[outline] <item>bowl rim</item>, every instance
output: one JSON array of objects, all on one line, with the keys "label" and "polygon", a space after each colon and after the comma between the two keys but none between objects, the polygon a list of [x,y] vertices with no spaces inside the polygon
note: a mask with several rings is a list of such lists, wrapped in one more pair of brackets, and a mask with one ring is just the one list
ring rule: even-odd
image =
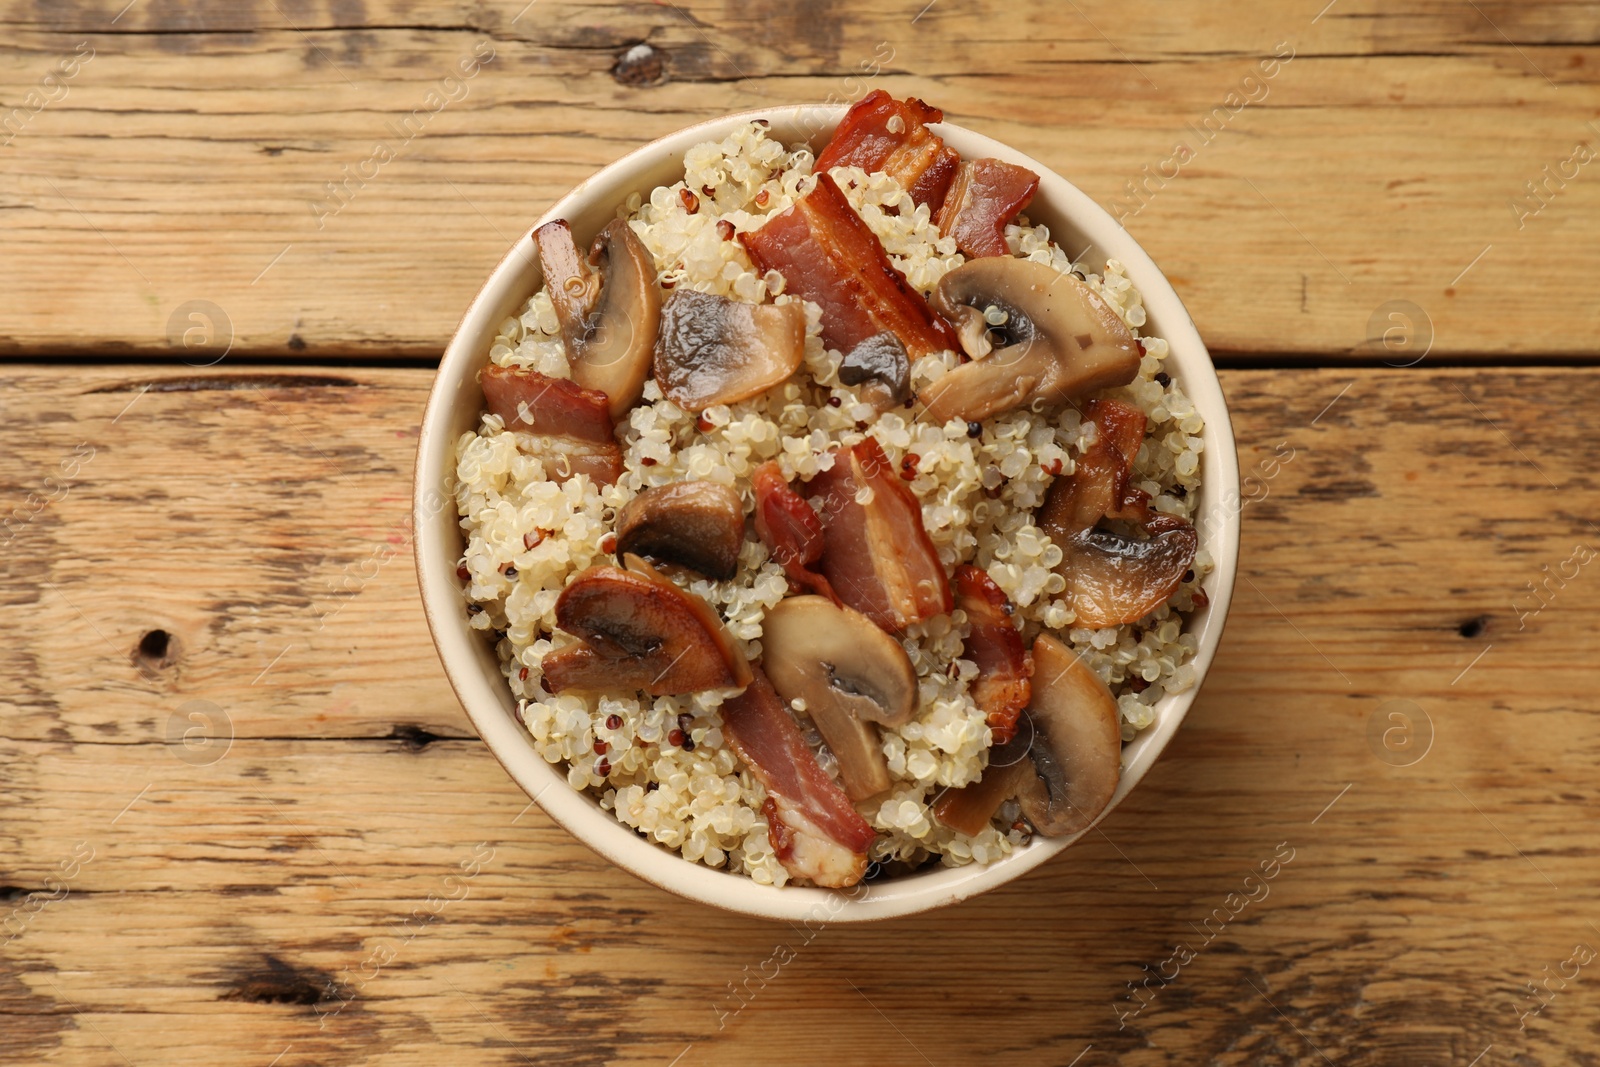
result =
[{"label": "bowl rim", "polygon": [[806,141],[835,129],[847,105],[763,106],[707,119],[651,141],[595,172],[558,200],[506,251],[463,314],[438,365],[419,430],[413,486],[414,563],[425,617],[447,679],[474,728],[506,772],[553,820],[594,852],[645,881],[688,899],[742,914],[780,921],[865,922],[905,916],[960,902],[1019,877],[1053,857],[1099,826],[1137,786],[1179,729],[1204,682],[1221,641],[1236,581],[1240,523],[1238,458],[1227,405],[1214,365],[1188,311],[1160,268],[1120,223],[1068,180],[1026,153],[948,120],[933,127],[967,157],[992,156],[1033,169],[1041,180],[1029,217],[1049,215],[1053,239],[1060,229],[1075,230],[1106,256],[1122,262],[1160,336],[1167,341],[1186,392],[1205,419],[1202,497],[1214,505],[1203,520],[1217,523],[1201,535],[1215,565],[1207,589],[1210,602],[1198,624],[1185,627],[1198,637],[1194,686],[1158,700],[1155,721],[1124,747],[1124,771],[1111,802],[1088,828],[1073,836],[1049,839],[1036,835],[1028,845],[993,863],[938,868],[845,891],[796,886],[774,887],[698,863],[643,837],[568,784],[563,773],[536,753],[526,731],[508,709],[510,690],[498,669],[490,680],[472,643],[484,638],[470,628],[443,530],[458,529],[452,495],[445,491],[443,506],[432,500],[442,484],[439,474],[454,467],[453,394],[487,357],[482,330],[498,323],[483,321],[523,269],[537,269],[531,234],[541,224],[591,206],[595,191],[668,160],[680,166],[686,149],[758,118],[813,130]]}]

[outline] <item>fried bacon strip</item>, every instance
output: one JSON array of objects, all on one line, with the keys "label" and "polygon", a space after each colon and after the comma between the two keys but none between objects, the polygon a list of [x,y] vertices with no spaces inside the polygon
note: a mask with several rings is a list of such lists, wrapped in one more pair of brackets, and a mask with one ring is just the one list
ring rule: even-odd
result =
[{"label": "fried bacon strip", "polygon": [[1004,230],[1031,201],[1039,185],[1039,176],[1030,170],[992,158],[963,160],[937,217],[941,233],[956,240],[959,250],[970,258],[1011,255]]},{"label": "fried bacon strip", "polygon": [[1116,400],[1096,399],[1085,406],[1084,419],[1097,425],[1097,440],[1077,459],[1074,473],[1053,483],[1039,515],[1039,524],[1054,536],[1057,532],[1070,534],[1090,528],[1105,517],[1140,522],[1149,517],[1149,495],[1131,484],[1131,466],[1144,436],[1147,418],[1140,409]]},{"label": "fried bacon strip", "polygon": [[1018,717],[1031,698],[1032,661],[1009,612],[1006,595],[986,572],[976,566],[962,565],[955,569],[956,604],[967,616],[971,629],[965,645],[964,657],[974,661],[980,674],[971,687],[971,693],[993,733],[993,745],[1003,745],[1015,735]]},{"label": "fried bacon strip", "polygon": [[586,474],[599,485],[613,484],[623,471],[622,452],[614,436],[608,398],[604,392],[582,388],[570,380],[554,378],[527,369],[502,367],[492,364],[484,368],[480,379],[489,412],[499,416],[507,429],[532,434],[544,439],[542,452],[553,452],[554,456],[542,456],[552,480],[561,481],[578,474]]},{"label": "fried bacon strip", "polygon": [[823,553],[825,541],[822,522],[809,503],[791,488],[776,461],[769,461],[756,468],[750,477],[755,497],[754,524],[758,535],[768,547],[774,559],[782,565],[793,587],[823,595],[838,604],[840,600],[824,575],[815,569]]},{"label": "fried bacon strip", "polygon": [[824,771],[765,674],[757,666],[752,682],[741,694],[722,703],[720,710],[724,734],[734,752],[769,794],[762,809],[767,816],[771,841],[781,863],[791,875],[805,878],[822,887],[841,888],[858,883],[867,867],[867,853],[877,834],[855,810],[844,791]]},{"label": "fried bacon strip", "polygon": [[920,502],[894,471],[877,440],[869,436],[849,450],[837,452],[832,468],[819,474],[809,483],[813,499],[821,498],[824,542],[820,568],[839,598],[891,633],[951,610],[953,600],[947,576],[923,524]]},{"label": "fried bacon strip", "polygon": [[[1091,402],[1084,415],[1099,428],[1095,442],[1077,460],[1074,474],[1055,480],[1037,516],[1038,525],[1063,551],[1063,560],[1057,570],[1066,579],[1065,597],[1082,625],[1099,629],[1137,621],[1173,597],[1198,550],[1198,534],[1188,520],[1151,510],[1149,495],[1131,484],[1131,467],[1145,432],[1145,414],[1126,404],[1104,399]],[[1134,537],[1100,524],[1103,519],[1122,520],[1138,530]]]},{"label": "fried bacon strip", "polygon": [[875,90],[853,106],[843,119],[830,142],[816,160],[815,173],[824,174],[833,167],[854,166],[868,172],[883,171],[896,179],[917,204],[927,204],[935,214],[940,210],[961,158],[925,125],[943,121],[942,111],[916,98],[896,102],[885,90]]},{"label": "fried bacon strip", "polygon": [[815,188],[788,209],[772,217],[762,227],[739,235],[759,271],[775,270],[784,277],[786,292],[816,302],[822,309],[822,337],[828,347],[848,354],[863,342],[885,331],[895,334],[913,360],[934,352],[957,349],[958,340],[948,324],[932,312],[924,298],[890,261],[879,239],[854,211],[835,181],[819,168]]}]

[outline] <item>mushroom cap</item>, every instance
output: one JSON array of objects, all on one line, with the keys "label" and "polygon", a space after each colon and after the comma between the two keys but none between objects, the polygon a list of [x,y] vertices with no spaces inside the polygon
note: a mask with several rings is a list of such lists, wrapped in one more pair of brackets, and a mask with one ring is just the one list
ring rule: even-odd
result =
[{"label": "mushroom cap", "polygon": [[545,684],[553,693],[569,689],[605,692],[643,689],[654,696],[746,687],[753,676],[742,651],[705,600],[674,585],[636,557],[629,556],[627,570],[611,566],[594,566],[580,573],[565,588],[556,602],[557,623],[581,641],[546,654],[542,666]]},{"label": "mushroom cap", "polygon": [[1032,740],[1032,734],[1024,733],[1012,737],[1008,742],[990,747],[988,763],[979,781],[943,791],[933,804],[934,816],[943,824],[968,835],[976,835],[986,828],[1004,801],[1017,794],[1027,781],[1035,777],[1028,750]]},{"label": "mushroom cap", "polygon": [[619,558],[629,553],[648,557],[659,562],[680,564],[716,580],[725,581],[735,577],[745,534],[743,509],[738,493],[728,486],[708,481],[683,481],[644,490],[627,503],[618,514],[616,522],[616,552]]},{"label": "mushroom cap", "polygon": [[[979,421],[1025,405],[1061,402],[1134,380],[1142,358],[1131,332],[1105,300],[1071,274],[1031,260],[1005,256],[972,260],[943,276],[934,293],[931,305],[954,323],[965,345],[981,341],[993,350],[937,379],[919,395],[932,422],[940,425],[952,419]],[[985,316],[992,308],[1006,316],[1001,323],[991,326]]]},{"label": "mushroom cap", "polygon": [[836,605],[827,597],[810,595],[786,598],[768,612],[763,625],[763,668],[785,702],[800,701],[837,760],[846,791],[854,802],[888,792],[892,784],[875,723],[900,726],[914,715],[917,691],[915,672],[901,644],[861,613]]},{"label": "mushroom cap", "polygon": [[1176,592],[1192,564],[1198,548],[1198,534],[1190,523],[1174,516],[1154,514],[1143,526],[1150,536],[1141,540],[1101,526],[1085,530],[1062,542],[1063,562],[1058,569],[1067,581],[1066,598],[1076,613],[1078,625],[1099,629],[1137,621],[1167,602]]},{"label": "mushroom cap", "polygon": [[1040,634],[1033,647],[1035,667],[1033,698],[1027,714],[1035,733],[1030,751],[1036,774],[1025,781],[1018,796],[1023,813],[1040,833],[1049,837],[1072,835],[1089,827],[1110,802],[1120,777],[1121,736],[1119,711],[1114,697],[1101,679],[1076,653],[1048,634]]},{"label": "mushroom cap", "polygon": [[780,305],[758,305],[688,289],[677,289],[664,301],[654,352],[654,376],[668,398],[686,410],[698,412],[713,405],[732,403],[756,396],[793,375],[803,359],[805,340],[805,307],[797,302]]},{"label": "mushroom cap", "polygon": [[857,720],[896,727],[910,721],[915,711],[918,690],[914,668],[900,642],[873,623],[866,615],[816,595],[788,597],[766,613],[763,625],[763,664],[776,689],[789,700],[804,699],[809,710],[827,702],[844,710]]},{"label": "mushroom cap", "polygon": [[540,227],[534,234],[546,285],[556,312],[568,358],[572,379],[582,387],[606,393],[612,420],[619,419],[640,400],[657,337],[661,299],[653,258],[625,220],[615,219],[596,237],[586,261],[579,256],[566,220],[555,220]]},{"label": "mushroom cap", "polygon": [[905,346],[894,333],[883,331],[861,342],[843,357],[838,373],[839,382],[848,386],[870,383],[867,393],[877,394],[870,398],[884,409],[907,400],[910,395],[909,379],[910,365]]}]

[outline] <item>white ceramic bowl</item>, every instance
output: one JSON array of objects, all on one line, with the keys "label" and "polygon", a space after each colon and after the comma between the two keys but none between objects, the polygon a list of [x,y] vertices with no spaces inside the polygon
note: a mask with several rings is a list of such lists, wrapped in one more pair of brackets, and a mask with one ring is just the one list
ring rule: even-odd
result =
[{"label": "white ceramic bowl", "polygon": [[[689,127],[636,150],[589,178],[550,208],[509,250],[469,307],[443,357],[421,427],[415,482],[415,554],[424,609],[447,676],[478,733],[513,778],[553,819],[606,859],[661,888],[724,909],[779,920],[867,921],[910,914],[960,901],[1011,880],[1059,853],[1077,838],[1034,838],[1028,846],[989,866],[940,867],[844,892],[802,887],[771,887],[690,861],[641,837],[567,783],[564,772],[538,756],[514,714],[514,700],[489,642],[469,625],[456,567],[465,545],[451,497],[454,441],[477,426],[484,402],[477,380],[499,323],[517,312],[541,285],[531,232],[546,220],[566,218],[582,241],[600,230],[629,195],[681,180],[685,150],[702,141],[722,139],[738,125],[758,117],[771,122],[771,134],[788,145],[807,141],[820,150],[846,111],[842,106],[780,106],[721,117]],[[1048,225],[1054,240],[1073,254],[1092,244],[1091,263],[1118,258],[1143,297],[1149,320],[1144,332],[1170,342],[1169,365],[1205,420],[1202,489],[1197,525],[1216,566],[1204,585],[1211,603],[1188,623],[1201,642],[1193,666],[1202,681],[1220,640],[1235,578],[1239,536],[1239,480],[1237,456],[1226,406],[1210,357],[1180,299],[1156,265],[1127,232],[1088,196],[1037,161],[998,141],[947,122],[933,128],[965,158],[995,157],[1034,169],[1042,182],[1027,215]],[[1107,814],[1138,784],[1177,730],[1198,690],[1197,686],[1156,703],[1154,723],[1123,749],[1124,772]]]}]

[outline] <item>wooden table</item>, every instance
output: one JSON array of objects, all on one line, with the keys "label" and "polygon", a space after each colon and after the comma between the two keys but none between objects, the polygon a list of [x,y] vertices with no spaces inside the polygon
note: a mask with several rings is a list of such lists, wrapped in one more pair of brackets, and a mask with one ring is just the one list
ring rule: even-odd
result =
[{"label": "wooden table", "polygon": [[[1595,802],[1598,507],[1600,214],[1600,4],[1589,0],[1303,0],[845,3],[458,1],[80,2],[0,5],[1,484],[8,513],[0,590],[0,1061],[9,1064],[597,1064],[1569,1064],[1590,1062],[1600,1011]],[[868,928],[794,929],[689,905],[610,868],[529,805],[472,734],[442,676],[417,607],[407,514],[415,430],[435,360],[459,313],[512,236],[567,187],[639,143],[706,116],[767,103],[857,98],[871,81],[1029,150],[1115,210],[1171,276],[1218,356],[1252,493],[1236,604],[1222,651],[1185,728],[1142,787],[1095,833],[1046,868],[964,906]],[[1246,874],[1279,859],[1266,896],[1244,900]],[[359,175],[380,140],[395,153],[372,177]]]}]

